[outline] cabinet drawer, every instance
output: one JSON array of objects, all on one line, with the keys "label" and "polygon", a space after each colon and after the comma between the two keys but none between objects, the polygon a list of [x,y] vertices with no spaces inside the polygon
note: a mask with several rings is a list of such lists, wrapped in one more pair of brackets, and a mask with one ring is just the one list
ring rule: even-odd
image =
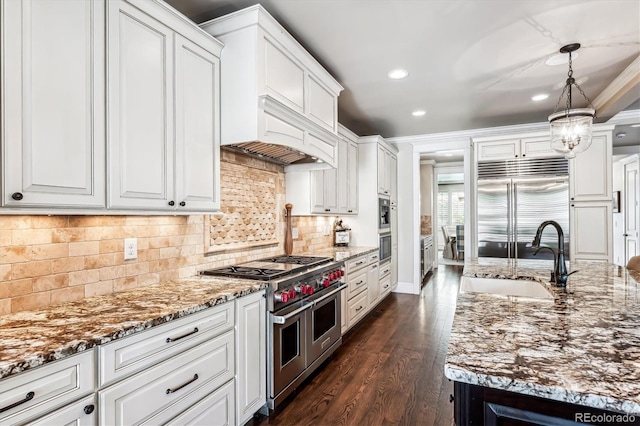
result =
[{"label": "cabinet drawer", "polygon": [[379,277],[381,281],[385,276],[390,274],[391,272],[391,262],[389,261],[382,264],[380,264],[379,273]]},{"label": "cabinet drawer", "polygon": [[81,353],[2,380],[0,384],[0,409],[15,405],[15,407],[0,413],[0,424],[10,424],[19,423],[42,415],[94,391],[95,387],[95,354],[92,349]]},{"label": "cabinet drawer", "polygon": [[377,252],[373,253],[368,256],[368,261],[369,265],[378,262],[379,257],[379,253]]},{"label": "cabinet drawer", "polygon": [[70,404],[50,414],[40,418],[33,422],[27,424],[33,426],[69,425],[82,426],[88,426],[97,425],[97,409],[96,394],[92,395]]},{"label": "cabinet drawer", "polygon": [[351,327],[357,323],[364,315],[367,311],[368,305],[368,291],[363,291],[363,292],[350,301],[349,300],[347,309],[348,321],[348,326]]},{"label": "cabinet drawer", "polygon": [[233,330],[190,349],[138,374],[99,392],[100,414],[100,424],[114,425],[147,424],[160,424],[169,420],[179,413],[188,408],[201,398],[224,383],[232,379],[235,372],[234,363],[235,355]]},{"label": "cabinet drawer", "polygon": [[367,269],[363,269],[358,271],[352,275],[349,275],[347,293],[347,300],[349,300],[367,288],[368,283],[367,276]]},{"label": "cabinet drawer", "polygon": [[203,311],[119,340],[100,346],[98,350],[100,363],[99,376],[99,385],[103,386],[123,378],[153,365],[230,329],[234,327],[234,303],[226,303]]},{"label": "cabinet drawer", "polygon": [[391,285],[391,276],[392,275],[388,274],[386,276],[380,279],[380,284],[379,282],[380,287],[381,299],[385,297],[392,290]]},{"label": "cabinet drawer", "polygon": [[234,405],[235,407],[234,394],[234,381],[232,380],[214,392],[210,394],[192,406],[184,412],[166,424],[169,425],[232,425],[236,424],[235,414]]},{"label": "cabinet drawer", "polygon": [[368,263],[368,261],[367,256],[360,256],[355,258],[348,261],[347,260],[346,266],[346,270],[348,274],[349,274],[365,267]]}]

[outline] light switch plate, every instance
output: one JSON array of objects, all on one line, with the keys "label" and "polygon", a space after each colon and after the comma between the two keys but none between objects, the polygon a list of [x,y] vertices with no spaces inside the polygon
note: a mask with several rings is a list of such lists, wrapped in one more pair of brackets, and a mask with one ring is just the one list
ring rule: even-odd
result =
[{"label": "light switch plate", "polygon": [[127,260],[133,259],[137,259],[137,238],[125,238],[124,241],[124,259]]}]

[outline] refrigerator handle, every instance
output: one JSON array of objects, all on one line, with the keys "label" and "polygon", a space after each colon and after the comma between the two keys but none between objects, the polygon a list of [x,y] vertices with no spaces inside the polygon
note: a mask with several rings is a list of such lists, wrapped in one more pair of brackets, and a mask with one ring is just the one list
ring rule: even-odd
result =
[{"label": "refrigerator handle", "polygon": [[513,190],[513,229],[514,251],[514,259],[518,259],[518,234],[517,232],[518,228],[518,224],[517,220],[518,216],[517,211],[517,184],[513,182],[512,186]]},{"label": "refrigerator handle", "polygon": [[507,258],[511,260],[511,232],[512,228],[511,223],[511,205],[512,201],[511,192],[511,184],[507,182],[507,192],[506,190],[507,198]]}]

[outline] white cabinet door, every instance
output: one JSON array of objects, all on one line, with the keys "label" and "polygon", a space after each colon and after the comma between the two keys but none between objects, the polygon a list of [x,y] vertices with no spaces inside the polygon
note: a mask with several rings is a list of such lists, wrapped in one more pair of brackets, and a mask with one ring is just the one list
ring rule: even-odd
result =
[{"label": "white cabinet door", "polygon": [[70,425],[81,426],[88,426],[97,425],[97,404],[95,393],[91,395],[57,410],[50,414],[28,423],[28,425],[33,426]]},{"label": "white cabinet door", "polygon": [[333,214],[338,213],[338,194],[337,190],[338,180],[338,169],[331,169],[329,170],[324,170],[324,213],[331,213]]},{"label": "white cabinet door", "polygon": [[14,1],[3,1],[2,29],[3,33],[1,50],[3,54],[2,78],[3,154],[4,206],[105,207],[104,165],[105,139],[104,89],[105,85],[104,67],[105,7],[103,1],[68,0],[64,1]]},{"label": "white cabinet door", "polygon": [[610,202],[580,202],[578,203],[571,203],[570,211],[571,237],[570,248],[571,260],[598,260],[612,262],[612,206]]},{"label": "white cabinet door", "polygon": [[337,200],[337,213],[347,213],[348,205],[349,185],[350,185],[348,172],[349,166],[349,142],[341,138],[338,140],[338,162],[336,182]]},{"label": "white cabinet door", "polygon": [[521,154],[523,158],[539,158],[559,156],[560,154],[554,150],[551,146],[551,142],[549,137],[539,137],[533,138],[523,138],[521,141]]},{"label": "white cabinet door", "polygon": [[386,163],[387,157],[386,150],[381,146],[377,146],[377,168],[378,190],[378,194],[388,194],[388,189],[386,186]]},{"label": "white cabinet door", "polygon": [[493,161],[514,159],[519,157],[520,153],[520,139],[514,140],[495,141],[485,142],[480,142],[476,143],[475,147],[477,154],[477,161]]},{"label": "white cabinet door", "polygon": [[266,402],[266,306],[265,293],[262,291],[236,299],[236,326],[237,330],[236,341],[237,366],[236,375],[236,396],[237,414],[236,418],[239,424],[243,424],[251,418]]},{"label": "white cabinet door", "polygon": [[173,59],[173,31],[131,5],[121,0],[109,0],[108,5],[109,23],[108,34],[109,104],[109,153],[110,171],[109,208],[130,208],[162,210],[173,210],[175,202],[173,198],[174,155],[173,148],[173,98],[174,94]]},{"label": "white cabinet door", "polygon": [[377,262],[368,266],[368,275],[367,279],[368,285],[368,294],[369,306],[373,306],[378,300],[380,295],[379,276],[379,271],[378,264]]},{"label": "white cabinet door", "polygon": [[176,88],[175,113],[176,137],[175,141],[176,167],[176,193],[175,202],[177,210],[204,211],[220,210],[219,165],[219,98],[219,76],[220,60],[216,56],[176,33],[175,40]]},{"label": "white cabinet door", "polygon": [[358,214],[358,146],[356,142],[349,141],[348,146],[348,153],[347,157],[348,161],[347,170],[347,179],[346,183],[347,191],[347,208],[346,213]]},{"label": "white cabinet door", "polygon": [[398,282],[398,247],[397,243],[392,245],[391,268],[391,285],[392,289],[396,289]]},{"label": "white cabinet door", "polygon": [[389,183],[390,199],[393,204],[397,204],[397,159],[395,155],[390,154],[389,159],[389,174],[390,176]]},{"label": "white cabinet door", "polygon": [[310,181],[311,213],[324,213],[325,199],[325,189],[324,170],[314,170],[310,172]]},{"label": "white cabinet door", "polygon": [[577,155],[574,159],[570,160],[570,193],[571,201],[610,201],[612,198],[612,162],[611,155],[612,149],[611,144],[611,131],[606,134],[594,134],[592,140],[591,146],[585,151]]}]

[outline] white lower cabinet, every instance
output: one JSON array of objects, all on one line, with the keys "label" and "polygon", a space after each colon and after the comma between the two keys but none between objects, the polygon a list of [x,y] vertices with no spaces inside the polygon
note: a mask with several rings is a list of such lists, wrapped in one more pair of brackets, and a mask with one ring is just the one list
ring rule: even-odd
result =
[{"label": "white lower cabinet", "polygon": [[230,381],[195,404],[184,412],[167,423],[167,425],[173,425],[177,426],[188,425],[214,426],[223,425],[237,425],[235,415],[234,386],[234,381]]},{"label": "white lower cabinet", "polygon": [[357,296],[348,302],[347,312],[348,320],[348,327],[350,328],[354,326],[366,313],[369,306],[368,299],[368,292],[365,288],[365,290]]},{"label": "white lower cabinet", "polygon": [[237,412],[236,419],[238,424],[245,424],[266,402],[266,306],[265,291],[261,291],[236,300],[236,352],[237,359],[236,368],[236,402]]},{"label": "white lower cabinet", "polygon": [[99,391],[100,423],[111,425],[154,424],[164,423],[189,408],[205,395],[211,392],[234,377],[235,373],[234,331],[229,331],[221,335],[154,366],[138,374]]},{"label": "white lower cabinet", "polygon": [[369,305],[371,306],[375,305],[378,301],[380,296],[379,273],[378,263],[377,262],[368,266],[368,283]]},{"label": "white lower cabinet", "polygon": [[88,426],[97,425],[97,408],[96,395],[94,394],[89,396],[68,405],[36,420],[27,424],[35,426],[67,425]]},{"label": "white lower cabinet", "polygon": [[0,424],[5,425],[21,424],[27,421],[43,416],[48,415],[54,411],[80,398],[93,393],[96,387],[95,376],[95,354],[92,349],[79,354],[0,380]]}]

